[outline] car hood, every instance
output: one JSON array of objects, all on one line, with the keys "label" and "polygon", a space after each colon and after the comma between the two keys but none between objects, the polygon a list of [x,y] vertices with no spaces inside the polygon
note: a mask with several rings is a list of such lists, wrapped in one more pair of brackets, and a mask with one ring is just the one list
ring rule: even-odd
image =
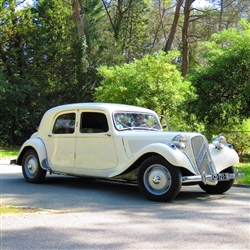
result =
[{"label": "car hood", "polygon": [[160,132],[152,131],[130,131],[123,135],[123,143],[126,151],[129,158],[131,157],[145,147],[151,144],[158,143],[171,144],[174,137],[178,135],[183,134],[186,136],[187,140],[187,144],[189,144],[191,138],[195,136],[200,135],[200,133],[196,133],[176,132],[170,132],[158,131]]}]

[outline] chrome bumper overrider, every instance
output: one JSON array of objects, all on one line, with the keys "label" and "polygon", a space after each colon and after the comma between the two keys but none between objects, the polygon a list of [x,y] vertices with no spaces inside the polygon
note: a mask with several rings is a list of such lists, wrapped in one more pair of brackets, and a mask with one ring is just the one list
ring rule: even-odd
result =
[{"label": "chrome bumper overrider", "polygon": [[239,173],[236,169],[235,173],[222,173],[210,175],[206,175],[205,171],[204,173],[203,171],[202,175],[192,176],[183,176],[182,179],[182,183],[198,182],[202,182],[205,184],[211,185],[215,185],[220,181],[227,181],[231,179],[235,179],[242,178],[244,177],[244,173]]}]

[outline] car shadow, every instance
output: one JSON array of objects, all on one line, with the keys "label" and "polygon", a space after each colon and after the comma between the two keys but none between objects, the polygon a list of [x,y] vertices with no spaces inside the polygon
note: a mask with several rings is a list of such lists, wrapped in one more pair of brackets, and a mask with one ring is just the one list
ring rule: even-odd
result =
[{"label": "car shadow", "polygon": [[[125,197],[131,199],[147,200],[140,192],[138,188],[137,184],[133,183],[123,182],[104,180],[92,178],[84,178],[65,176],[52,176],[46,177],[44,184],[49,186],[58,188],[59,187],[67,188],[72,189],[79,191],[83,190],[89,193],[94,193],[96,197],[96,195],[105,193],[108,194],[117,195]],[[196,200],[208,200],[212,197],[197,186],[183,186],[180,191],[178,195],[176,196],[172,202],[180,202],[184,201],[186,203],[189,199],[189,201]]]}]

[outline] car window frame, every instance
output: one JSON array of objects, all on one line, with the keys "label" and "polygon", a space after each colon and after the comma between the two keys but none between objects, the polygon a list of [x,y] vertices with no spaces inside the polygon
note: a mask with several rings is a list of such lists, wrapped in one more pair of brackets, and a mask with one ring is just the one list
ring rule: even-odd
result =
[{"label": "car window frame", "polygon": [[[61,112],[56,115],[52,125],[51,132],[52,135],[71,135],[76,133],[77,115],[75,111],[67,111],[65,112]],[[64,122],[63,122],[62,121],[62,125],[61,131],[64,131],[65,129],[65,133],[55,133],[54,129],[55,129],[56,124],[59,119],[58,118],[64,115],[73,115],[74,113],[74,120],[72,119],[70,119],[69,126],[69,128],[67,128],[67,125],[63,124],[63,123],[65,123],[66,119],[64,119]],[[72,126],[73,126],[73,130],[70,128],[70,124],[73,120],[74,122]],[[69,129],[68,133],[67,130],[68,129]]]},{"label": "car window frame", "polygon": [[[107,115],[106,113],[98,110],[81,110],[79,116],[80,121],[79,122],[79,132],[81,135],[94,134],[102,134],[106,133],[110,131],[110,126]],[[97,120],[95,116],[95,120],[96,120],[95,122],[99,123],[99,125],[102,124],[99,128],[97,127],[99,126],[94,126],[90,127],[82,128],[82,117],[83,113],[90,113],[98,115],[102,115],[103,116],[102,119],[105,118],[105,120],[106,124],[103,124],[98,120]],[[91,125],[91,122],[93,123],[93,121],[92,121],[90,121],[89,125]],[[85,131],[82,130],[85,129]],[[104,129],[105,128],[107,129]]]}]

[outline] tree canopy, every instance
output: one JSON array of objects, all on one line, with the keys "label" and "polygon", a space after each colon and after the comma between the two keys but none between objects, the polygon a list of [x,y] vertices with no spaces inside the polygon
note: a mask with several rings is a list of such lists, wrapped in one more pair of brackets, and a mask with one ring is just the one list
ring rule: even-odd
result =
[{"label": "tree canopy", "polygon": [[[190,82],[185,81],[174,62],[178,55],[173,52],[166,54],[162,52],[154,55],[147,55],[141,59],[135,59],[133,63],[110,67],[104,66],[100,67],[98,72],[103,79],[101,82],[101,86],[96,89],[95,95],[95,101],[102,102],[122,103],[145,107],[152,109],[161,114],[166,114],[166,111],[170,117],[174,117],[181,112],[182,107],[185,102],[194,99],[193,89]],[[174,124],[176,128],[178,124]]]},{"label": "tree canopy", "polygon": [[192,78],[191,80],[196,90],[198,97],[192,104],[192,109],[200,120],[204,122],[208,127],[213,128],[224,126],[230,126],[241,123],[244,118],[250,118],[250,31],[250,24],[245,21],[241,21],[241,29],[236,29],[234,28],[222,31],[221,33],[215,34],[210,42],[205,42],[201,44],[201,52],[199,60],[200,67],[197,71],[192,73]]},{"label": "tree canopy", "polygon": [[[247,38],[248,23],[240,23],[241,19],[250,20],[250,9],[249,0],[206,0],[207,6],[196,6],[197,0],[52,0],[33,0],[31,5],[22,4],[31,1],[19,0],[0,0],[0,99],[1,103],[0,112],[1,119],[0,128],[0,145],[9,144],[19,144],[28,138],[38,124],[43,113],[49,108],[56,105],[73,102],[89,102],[108,94],[108,90],[112,91],[117,101],[144,106],[155,109],[160,113],[167,112],[179,127],[183,114],[188,114],[185,121],[191,120],[193,116],[192,111],[202,121],[212,125],[216,119],[216,124],[240,121],[242,116],[249,117],[249,91],[248,78],[249,44]],[[202,100],[193,102],[192,109],[187,105],[187,100],[193,100],[193,88],[197,88],[197,96],[207,102],[202,108]],[[112,73],[117,82],[114,84],[107,74]],[[209,42],[200,46],[199,41]],[[134,79],[129,77],[129,70]],[[204,89],[209,94],[203,95]],[[162,49],[167,53],[163,56]],[[178,104],[183,104],[182,109]],[[214,105],[216,100],[218,105]]]}]

